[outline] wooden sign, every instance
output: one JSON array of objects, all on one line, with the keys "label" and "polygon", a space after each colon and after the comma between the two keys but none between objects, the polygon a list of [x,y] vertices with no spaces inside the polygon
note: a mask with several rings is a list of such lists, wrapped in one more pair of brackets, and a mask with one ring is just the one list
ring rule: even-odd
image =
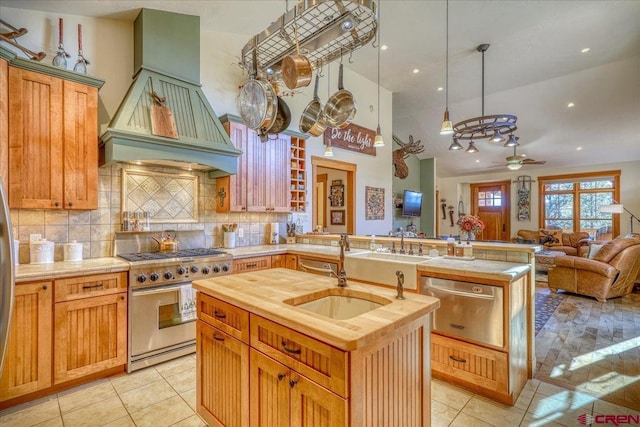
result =
[{"label": "wooden sign", "polygon": [[375,138],[375,131],[356,125],[352,123],[343,129],[327,128],[324,133],[324,144],[326,145],[330,142],[331,146],[370,155],[376,156],[376,149],[373,145]]}]

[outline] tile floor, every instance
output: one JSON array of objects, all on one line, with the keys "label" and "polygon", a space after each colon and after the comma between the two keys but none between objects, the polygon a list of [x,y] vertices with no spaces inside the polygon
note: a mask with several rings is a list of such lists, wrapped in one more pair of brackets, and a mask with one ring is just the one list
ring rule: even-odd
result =
[{"label": "tile floor", "polygon": [[[205,426],[195,411],[195,355],[191,355],[126,375],[101,380],[0,412],[0,423],[2,427],[53,426],[155,426]],[[527,426],[578,426],[577,417],[582,414],[595,415],[640,414],[627,408],[599,400],[592,396],[569,390],[533,379],[528,382],[516,404],[512,407],[499,404],[481,396],[438,380],[432,381],[432,426],[460,426],[469,427],[494,426],[498,427]]]}]

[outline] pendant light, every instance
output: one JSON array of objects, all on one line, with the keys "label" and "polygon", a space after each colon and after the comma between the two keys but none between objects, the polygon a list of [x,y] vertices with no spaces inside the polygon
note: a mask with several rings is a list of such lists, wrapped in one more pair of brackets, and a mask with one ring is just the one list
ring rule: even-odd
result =
[{"label": "pendant light", "polygon": [[324,157],[333,157],[334,155],[332,149],[332,147],[330,141],[327,141],[325,150],[324,155]]},{"label": "pendant light", "polygon": [[[444,117],[441,128],[440,135],[453,135],[453,128],[452,123],[449,117],[448,104],[448,64],[449,60],[448,35],[448,10],[449,12],[448,4],[448,0],[446,2],[446,69],[445,102],[445,108]],[[456,148],[451,148],[455,146],[455,142],[449,149],[458,149]]]},{"label": "pendant light", "polygon": [[381,134],[380,121],[380,48],[381,44],[380,35],[380,27],[381,29],[380,21],[381,11],[380,6],[381,0],[378,1],[378,6],[377,41],[377,104],[378,122],[373,147],[384,147],[385,145]]}]

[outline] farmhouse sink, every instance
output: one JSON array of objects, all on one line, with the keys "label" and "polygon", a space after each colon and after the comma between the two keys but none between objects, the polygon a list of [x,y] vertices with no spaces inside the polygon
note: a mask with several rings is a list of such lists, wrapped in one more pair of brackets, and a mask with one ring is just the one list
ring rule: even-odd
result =
[{"label": "farmhouse sink", "polygon": [[287,300],[283,302],[298,308],[336,320],[347,320],[376,309],[390,303],[391,301],[383,297],[363,292],[340,288],[333,288]]},{"label": "farmhouse sink", "polygon": [[344,267],[349,279],[365,281],[366,282],[390,286],[396,286],[397,282],[396,270],[404,272],[404,285],[405,289],[417,290],[417,265],[429,261],[430,257],[399,254],[393,254],[373,252],[363,252],[346,255],[344,261]]}]

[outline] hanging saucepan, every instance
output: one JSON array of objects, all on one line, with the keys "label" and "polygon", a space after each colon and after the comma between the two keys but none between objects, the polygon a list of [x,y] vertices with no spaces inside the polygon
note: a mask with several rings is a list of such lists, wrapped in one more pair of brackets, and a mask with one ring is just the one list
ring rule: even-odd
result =
[{"label": "hanging saucepan", "polygon": [[290,124],[291,120],[291,115],[290,110],[288,106],[282,98],[278,97],[278,111],[277,116],[273,124],[267,131],[267,133],[272,134],[277,134],[287,129]]},{"label": "hanging saucepan", "polygon": [[290,89],[294,89],[308,86],[312,78],[312,66],[309,60],[306,56],[300,54],[297,32],[297,27],[294,27],[295,40],[296,46],[296,54],[287,56],[283,59],[281,64],[282,78],[286,86]]},{"label": "hanging saucepan", "polygon": [[320,102],[318,95],[318,91],[319,75],[316,75],[313,100],[306,106],[302,113],[299,124],[299,128],[301,132],[309,134],[313,136],[319,136],[323,134],[327,126],[327,123],[324,116],[322,104]]},{"label": "hanging saucepan", "polygon": [[262,128],[270,128],[273,124],[276,118],[278,110],[278,98],[274,88],[270,82],[261,80],[257,76],[257,54],[254,48],[253,55],[253,74],[243,87],[237,99],[238,110],[242,119],[248,127],[255,130]]},{"label": "hanging saucepan", "polygon": [[343,65],[341,62],[339,69],[339,75],[338,92],[334,93],[327,101],[324,108],[324,116],[329,126],[332,127],[341,129],[349,125],[352,121],[357,111],[357,107],[353,95],[343,87]]}]

